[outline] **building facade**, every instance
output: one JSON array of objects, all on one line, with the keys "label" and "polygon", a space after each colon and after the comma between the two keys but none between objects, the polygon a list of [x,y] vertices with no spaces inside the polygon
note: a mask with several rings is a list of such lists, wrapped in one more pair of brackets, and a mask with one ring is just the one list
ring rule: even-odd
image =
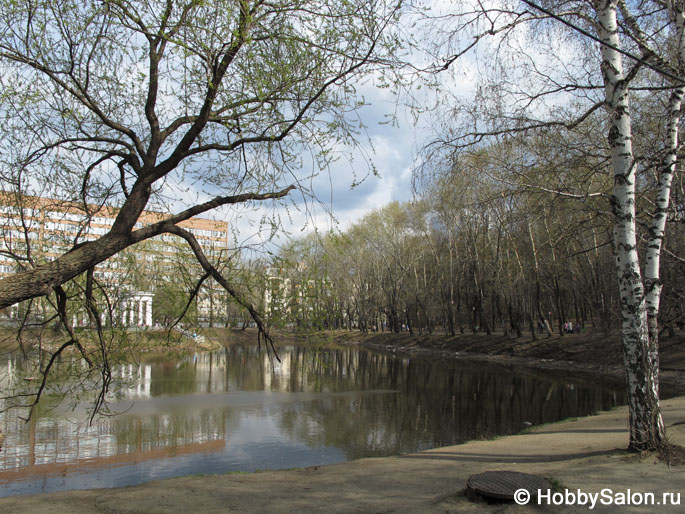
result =
[{"label": "building facade", "polygon": [[[76,244],[96,239],[109,232],[118,212],[115,208],[88,206],[87,211],[80,205],[46,198],[0,194],[0,279],[40,262],[52,260],[66,252]],[[190,283],[202,274],[186,243],[176,236],[164,234],[139,243],[98,265],[93,275],[110,295],[105,301],[114,307],[116,320],[111,322],[125,326],[151,327],[155,322],[153,303],[155,293],[164,285],[171,285],[178,291],[191,290]],[[194,235],[211,262],[226,258],[229,248],[227,223],[209,219],[194,218],[178,223]],[[197,317],[220,317],[225,294],[214,285],[206,284],[197,297]],[[145,210],[134,228],[140,228],[164,219],[167,214]],[[22,318],[22,305],[15,305],[0,314],[5,320]],[[72,313],[74,325],[83,325],[89,322],[84,310]]]}]

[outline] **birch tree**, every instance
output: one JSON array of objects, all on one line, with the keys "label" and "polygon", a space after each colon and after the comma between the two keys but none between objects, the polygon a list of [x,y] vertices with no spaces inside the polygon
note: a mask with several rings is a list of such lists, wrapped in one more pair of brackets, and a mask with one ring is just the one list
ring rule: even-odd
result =
[{"label": "birch tree", "polygon": [[[502,137],[514,133],[524,134],[555,127],[564,132],[576,130],[603,110],[607,152],[614,186],[609,200],[613,218],[613,244],[622,315],[622,343],[630,410],[630,449],[638,451],[662,447],[666,438],[659,408],[658,377],[658,318],[661,290],[660,265],[671,187],[676,168],[679,143],[678,134],[684,79],[683,2],[664,0],[637,2],[622,0],[593,0],[554,2],[502,2],[486,7],[478,1],[471,10],[462,5],[442,20],[436,55],[440,58],[431,71],[459,68],[459,63],[478,42],[483,56],[496,61],[491,74],[476,87],[477,109],[464,102],[449,114],[466,121],[458,127],[445,117],[445,129],[432,148],[445,148],[449,153],[491,137]],[[653,210],[637,211],[637,184],[654,155],[635,155],[631,102],[645,95],[666,97],[662,113],[651,113],[657,123],[663,123],[665,136],[659,143],[659,160]],[[645,252],[639,255],[637,219],[646,219]],[[560,188],[554,194],[586,200],[589,196]]]}]

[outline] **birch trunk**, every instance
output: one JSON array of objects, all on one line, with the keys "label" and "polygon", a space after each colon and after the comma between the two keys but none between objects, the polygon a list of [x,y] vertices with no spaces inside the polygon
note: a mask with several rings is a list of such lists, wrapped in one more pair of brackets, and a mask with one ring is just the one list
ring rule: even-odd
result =
[{"label": "birch trunk", "polygon": [[[660,261],[673,178],[676,170],[677,154],[679,143],[679,125],[681,117],[680,112],[685,91],[685,87],[681,86],[675,89],[671,95],[668,106],[668,117],[666,129],[666,139],[664,143],[664,157],[660,166],[655,205],[655,210],[649,230],[645,266],[645,282],[648,329],[650,341],[650,352],[658,362],[658,325],[657,321],[659,310],[660,297],[663,285],[660,276]],[[675,34],[678,47],[678,56],[681,63],[685,63],[685,43],[684,39],[685,19],[682,8],[671,2],[668,6],[670,13],[671,21],[675,26]]]},{"label": "birch trunk", "polygon": [[622,315],[622,342],[628,394],[630,440],[628,449],[640,451],[661,447],[665,440],[665,432],[659,406],[658,387],[658,361],[655,346],[651,345],[648,330],[646,301],[637,251],[635,189],[636,169],[632,146],[631,122],[627,84],[620,53],[616,50],[620,45],[617,20],[617,0],[601,0],[596,3],[598,36],[607,45],[601,45],[602,62],[601,67],[604,80],[607,107],[610,115],[610,123],[608,139],[611,150],[614,178],[614,187],[611,201],[614,220],[613,239]]}]

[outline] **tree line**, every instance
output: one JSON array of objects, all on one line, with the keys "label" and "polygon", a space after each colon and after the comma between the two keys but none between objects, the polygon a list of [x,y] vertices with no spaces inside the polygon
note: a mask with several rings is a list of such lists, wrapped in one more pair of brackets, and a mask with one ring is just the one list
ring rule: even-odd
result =
[{"label": "tree line", "polygon": [[[510,140],[463,153],[454,161],[449,172],[430,178],[414,201],[390,204],[372,212],[339,234],[313,234],[288,244],[270,266],[271,284],[265,284],[279,297],[264,308],[273,323],[298,327],[422,333],[440,331],[450,334],[499,331],[518,336],[526,333],[534,339],[545,334],[584,330],[618,330],[621,318],[612,247],[612,218],[605,201],[612,184],[589,157],[584,162],[566,154],[566,160],[575,160],[575,169],[566,168],[566,176],[559,179],[559,167],[569,162],[527,167],[525,174],[512,172],[513,164],[537,150],[520,141]],[[667,234],[669,244],[664,266],[667,281],[662,304],[660,326],[670,333],[684,318],[682,299],[685,270],[675,255],[683,253],[683,223],[671,223]],[[576,183],[582,179],[586,184],[583,199],[569,198],[556,189],[563,181]],[[641,187],[641,203],[650,202],[650,185],[646,180]]]}]

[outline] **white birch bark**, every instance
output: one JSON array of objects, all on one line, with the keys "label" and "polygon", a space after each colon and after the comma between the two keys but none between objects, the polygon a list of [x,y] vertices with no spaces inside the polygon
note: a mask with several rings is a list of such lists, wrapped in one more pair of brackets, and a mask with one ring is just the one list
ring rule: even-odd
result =
[{"label": "white birch bark", "polygon": [[685,92],[685,88],[680,87],[675,89],[670,98],[667,128],[666,152],[659,170],[659,176],[655,201],[655,209],[648,236],[648,245],[646,254],[645,267],[646,300],[649,317],[658,315],[660,296],[662,285],[660,278],[660,260],[663,243],[668,207],[669,207],[671,187],[676,165],[679,134],[680,110]]},{"label": "white birch bark", "polygon": [[660,167],[655,203],[655,211],[649,228],[646,254],[645,259],[645,299],[647,314],[649,344],[648,353],[648,360],[655,369],[655,386],[658,390],[658,377],[659,355],[658,342],[659,336],[658,319],[660,299],[663,285],[660,275],[660,260],[663,244],[667,214],[670,198],[671,187],[676,166],[679,134],[680,110],[682,103],[685,88],[677,87],[669,99],[667,129],[665,145],[665,155]]},{"label": "white birch bark", "polygon": [[[681,117],[680,111],[685,93],[685,87],[681,86],[674,89],[669,100],[666,133],[666,139],[664,143],[664,156],[660,167],[655,202],[655,209],[648,235],[648,244],[645,262],[645,289],[650,341],[658,359],[658,327],[657,320],[659,309],[660,297],[663,285],[660,276],[660,260],[662,249],[673,178],[676,170],[677,154],[679,143],[679,125]],[[681,67],[685,62],[685,17],[682,7],[676,6],[674,2],[668,2],[671,21],[675,28],[675,35],[678,52],[678,57]]]},{"label": "white birch bark", "polygon": [[633,154],[630,109],[628,91],[621,55],[616,49],[620,46],[617,19],[617,0],[600,0],[595,2],[598,37],[606,44],[601,45],[602,62],[601,67],[604,80],[606,101],[610,116],[609,138],[614,176],[614,188],[611,200],[614,219],[613,238],[622,314],[622,342],[628,392],[630,440],[629,448],[640,451],[659,447],[663,444],[665,433],[659,407],[658,392],[658,361],[654,361],[650,348],[645,297],[637,249],[635,191],[636,166]]},{"label": "white birch bark", "polygon": [[[682,85],[673,89],[668,106],[668,115],[664,145],[665,154],[660,167],[655,202],[655,210],[648,233],[648,240],[645,263],[645,299],[647,312],[649,341],[648,360],[656,369],[656,385],[658,389],[658,367],[659,363],[658,344],[659,331],[658,326],[659,305],[663,284],[660,278],[660,259],[663,246],[666,222],[673,180],[676,169],[679,140],[679,125],[681,118],[680,112],[685,93],[685,89]],[[685,17],[683,10],[682,2],[667,2],[671,21],[675,28],[676,43],[678,51],[679,69],[685,64]]]}]

